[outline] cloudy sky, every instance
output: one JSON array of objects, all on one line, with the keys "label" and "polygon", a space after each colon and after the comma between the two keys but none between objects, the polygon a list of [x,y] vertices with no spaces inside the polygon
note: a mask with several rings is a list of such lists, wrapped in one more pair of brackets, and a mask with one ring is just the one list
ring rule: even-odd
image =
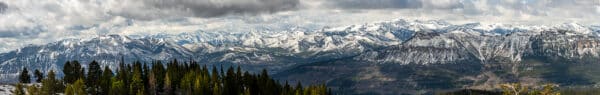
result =
[{"label": "cloudy sky", "polygon": [[444,20],[456,24],[460,24],[476,22],[487,23],[522,24],[533,25],[569,23],[573,22],[588,25],[597,25],[600,20],[600,0],[0,0],[0,52],[8,51],[31,44],[42,44],[70,38],[89,38],[97,36],[110,34],[133,35],[174,34],[188,32],[206,31],[229,32],[247,32],[268,30],[272,31],[285,30],[290,28],[301,27],[309,29],[316,29],[327,26],[333,27],[382,21],[395,19],[420,20]]}]

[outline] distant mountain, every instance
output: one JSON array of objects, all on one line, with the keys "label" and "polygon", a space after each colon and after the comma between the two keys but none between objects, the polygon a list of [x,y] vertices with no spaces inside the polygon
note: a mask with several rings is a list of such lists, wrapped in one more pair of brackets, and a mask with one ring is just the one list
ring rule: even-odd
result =
[{"label": "distant mountain", "polygon": [[[246,33],[230,34],[219,31],[211,32],[199,31],[192,33],[187,33],[176,35],[169,35],[163,34],[148,36],[133,36],[107,35],[89,39],[69,39],[43,45],[35,45],[29,46],[13,51],[0,54],[0,77],[4,77],[5,81],[13,79],[22,67],[27,67],[31,70],[38,69],[45,71],[52,69],[57,70],[68,60],[95,60],[100,61],[102,65],[110,65],[113,69],[122,56],[127,61],[139,60],[148,62],[155,60],[171,60],[175,59],[188,60],[192,59],[207,64],[225,64],[226,66],[234,64],[246,65],[247,69],[254,70],[259,70],[263,68],[269,68],[275,70],[284,69],[299,63],[308,63],[351,56],[355,56],[363,52],[398,44],[409,37],[413,31],[402,28],[398,28],[399,24],[391,22],[381,23],[357,26],[352,26],[337,29],[325,28],[321,30],[309,31],[302,31],[262,32],[256,33],[252,32]],[[81,62],[85,65],[90,62]]]},{"label": "distant mountain", "polygon": [[[535,26],[520,28],[509,28],[503,27],[483,30],[476,27],[483,27],[478,24],[468,24],[461,26],[450,26],[445,28],[417,31],[408,39],[397,45],[392,45],[385,48],[373,51],[368,51],[357,56],[305,64],[281,72],[275,75],[283,80],[299,81],[317,83],[326,83],[335,90],[347,94],[384,94],[388,95],[409,94],[432,94],[436,91],[444,91],[462,89],[490,89],[497,88],[496,84],[519,82],[529,85],[545,83],[556,83],[564,87],[596,87],[600,80],[600,70],[592,68],[600,66],[600,50],[600,38],[597,30],[576,24],[565,24],[552,27],[540,26]],[[323,76],[318,78],[308,76]]]},{"label": "distant mountain", "polygon": [[[525,80],[538,82],[551,81],[565,81],[554,78],[559,76],[543,75],[549,72],[558,71],[562,65],[556,65],[546,66],[542,63],[591,63],[598,61],[600,50],[600,28],[596,26],[587,26],[571,23],[548,26],[532,26],[497,24],[487,25],[477,23],[454,25],[441,21],[410,21],[399,19],[391,21],[376,23],[332,28],[326,27],[318,30],[292,29],[285,31],[259,31],[230,33],[221,31],[199,31],[174,35],[164,34],[145,36],[135,36],[107,35],[89,39],[70,39],[43,45],[33,45],[9,52],[0,54],[0,79],[5,82],[13,81],[21,68],[26,66],[29,70],[38,69],[46,70],[62,68],[62,64],[69,60],[79,60],[86,61],[95,60],[100,61],[101,65],[108,65],[114,69],[122,56],[127,61],[139,60],[148,62],[155,60],[171,60],[176,58],[182,60],[194,60],[207,65],[240,65],[251,72],[266,68],[276,73],[276,77],[282,79],[315,82],[325,82],[342,90],[354,90],[358,93],[372,93],[395,94],[402,92],[422,93],[434,89],[471,88],[484,88],[496,83]],[[569,64],[567,67],[578,67],[573,70],[581,70],[584,66]],[[523,72],[530,69],[532,71],[543,70],[532,74]],[[314,78],[316,74],[324,77]],[[585,80],[591,83],[597,80]],[[85,65],[90,62],[81,62]],[[369,90],[373,92],[360,92]],[[592,75],[580,75],[586,77]]]}]

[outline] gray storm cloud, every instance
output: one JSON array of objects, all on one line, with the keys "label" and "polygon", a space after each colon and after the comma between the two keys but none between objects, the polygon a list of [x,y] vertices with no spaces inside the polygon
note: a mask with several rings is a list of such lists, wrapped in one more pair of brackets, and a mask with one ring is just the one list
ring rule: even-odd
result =
[{"label": "gray storm cloud", "polygon": [[404,8],[418,8],[422,7],[422,1],[418,0],[328,0],[325,4],[330,5],[333,7],[347,9],[385,9]]},{"label": "gray storm cloud", "polygon": [[5,2],[0,2],[0,13],[3,13],[8,10],[8,8],[7,4],[3,3]]},{"label": "gray storm cloud", "polygon": [[110,10],[112,14],[124,16],[129,18],[146,19],[164,18],[175,17],[185,17],[189,16],[198,17],[214,17],[226,15],[231,14],[244,15],[248,14],[252,15],[266,13],[271,13],[296,9],[299,6],[300,2],[299,0],[132,0],[128,1],[123,2],[130,5],[123,5],[116,8],[123,8]]},{"label": "gray storm cloud", "polygon": [[326,2],[325,0],[325,5],[330,7],[342,9],[423,9],[446,9],[463,8],[463,6],[460,0],[327,0]]}]

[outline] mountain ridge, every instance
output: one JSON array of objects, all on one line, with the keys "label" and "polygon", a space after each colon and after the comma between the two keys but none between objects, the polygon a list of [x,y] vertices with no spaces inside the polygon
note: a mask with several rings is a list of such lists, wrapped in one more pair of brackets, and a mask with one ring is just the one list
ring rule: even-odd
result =
[{"label": "mountain ridge", "polygon": [[[459,62],[463,60],[484,62],[490,60],[516,62],[526,55],[535,55],[530,45],[536,37],[547,32],[561,36],[565,42],[562,46],[572,44],[567,40],[582,36],[587,36],[591,45],[583,45],[584,49],[571,48],[578,52],[568,52],[573,55],[561,57],[578,56],[588,53],[597,55],[597,42],[600,32],[599,28],[572,23],[550,26],[518,26],[498,24],[486,25],[475,23],[455,25],[439,20],[421,21],[410,21],[402,19],[397,20],[332,28],[326,27],[319,30],[309,31],[298,29],[292,29],[288,31],[277,32],[261,31],[242,33],[224,33],[220,31],[199,31],[172,35],[164,34],[145,36],[138,36],[106,35],[88,39],[69,39],[43,45],[35,45],[29,46],[9,52],[0,54],[0,77],[7,79],[16,75],[22,66],[30,69],[57,70],[67,60],[95,60],[100,61],[101,65],[108,65],[114,68],[118,58],[124,57],[127,61],[139,60],[146,61],[180,59],[192,59],[209,64],[248,65],[248,69],[265,68],[276,71],[280,71],[294,67],[294,65],[355,56],[354,59],[375,63],[427,64]],[[551,39],[541,39],[541,42],[551,42]],[[555,44],[540,44],[540,46],[551,46]],[[543,49],[539,53],[546,53]],[[85,66],[88,62],[82,62]]]}]

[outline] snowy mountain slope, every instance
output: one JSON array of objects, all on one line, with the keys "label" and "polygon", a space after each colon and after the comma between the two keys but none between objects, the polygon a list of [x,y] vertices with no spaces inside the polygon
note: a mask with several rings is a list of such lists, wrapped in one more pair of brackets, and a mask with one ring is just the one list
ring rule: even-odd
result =
[{"label": "snowy mountain slope", "polygon": [[533,26],[527,27],[521,26],[512,28],[508,27],[500,27],[491,25],[485,26],[476,23],[474,24],[467,24],[459,26],[451,26],[443,28],[420,31],[416,32],[412,37],[401,44],[381,50],[368,52],[354,59],[364,60],[376,63],[423,64],[448,63],[465,63],[461,61],[479,61],[479,63],[501,62],[512,63],[521,61],[523,57],[534,57],[538,56],[557,57],[568,59],[579,60],[583,58],[599,58],[598,54],[600,49],[598,46],[600,38],[595,31],[599,31],[576,24],[568,24],[552,26]]},{"label": "snowy mountain slope", "polygon": [[[555,83],[563,87],[593,87],[600,83],[598,76],[598,65],[600,44],[597,30],[576,24],[568,24],[552,26],[531,26],[501,27],[493,26],[489,27],[478,24],[468,24],[432,29],[424,29],[416,32],[408,39],[397,45],[392,45],[385,48],[373,51],[368,51],[355,57],[336,59],[305,64],[278,73],[273,76],[282,80],[309,82],[314,84],[319,83],[325,83],[335,91],[344,94],[381,94],[385,95],[420,94],[431,95],[436,91],[464,89],[481,89],[494,90],[498,84],[519,82],[525,85],[540,85],[546,83]],[[316,78],[309,76],[324,76]]]},{"label": "snowy mountain slope", "polygon": [[40,69],[44,71],[52,69],[52,70],[60,72],[63,64],[68,61],[77,59],[86,64],[93,60],[97,60],[103,65],[108,65],[114,68],[121,57],[124,57],[129,60],[147,60],[151,61],[157,59],[186,58],[192,55],[187,48],[174,44],[169,41],[165,41],[161,39],[131,39],[125,36],[113,35],[106,36],[102,36],[87,40],[80,40],[74,39],[61,41],[39,46],[31,46],[7,53],[1,54],[0,59],[2,59],[0,66],[1,77],[4,79],[11,79],[8,77],[16,77],[17,73],[24,67],[30,68],[28,70]]},{"label": "snowy mountain slope", "polygon": [[[260,33],[224,33],[220,31],[207,32],[201,31],[176,35],[159,35],[135,37],[112,35],[102,36],[90,39],[70,39],[44,45],[38,45],[30,46],[6,53],[0,54],[0,70],[2,74],[0,76],[7,80],[14,78],[22,67],[27,67],[31,70],[36,69],[48,70],[51,69],[58,70],[67,60],[82,60],[84,65],[88,63],[87,61],[95,60],[100,61],[101,65],[109,65],[115,68],[114,64],[118,63],[120,57],[125,57],[126,61],[139,60],[145,61],[160,60],[171,60],[175,58],[184,59],[192,58],[207,64],[218,63],[248,64],[250,65],[255,64],[259,66],[267,65],[271,68],[281,68],[299,63],[306,63],[334,58],[338,58],[357,55],[365,51],[396,44],[401,42],[402,37],[407,37],[412,31],[401,28],[395,28],[392,23],[379,23],[370,25],[380,30],[364,30],[367,25],[363,26],[352,26],[339,30],[329,28],[315,31],[298,31],[280,32],[256,31]],[[403,34],[403,36],[396,37],[394,34]],[[402,30],[392,30],[390,29],[404,29]],[[258,70],[263,67],[255,68]]]},{"label": "snowy mountain slope", "polygon": [[[173,35],[161,34],[146,36],[128,36],[110,35],[89,39],[70,39],[44,45],[33,45],[9,52],[0,54],[0,76],[4,80],[8,80],[12,77],[16,76],[21,67],[44,70],[61,68],[66,60],[80,60],[84,61],[97,60],[103,65],[114,66],[122,56],[128,61],[139,60],[143,61],[181,59],[193,59],[208,64],[238,64],[257,67],[253,69],[268,68],[275,70],[283,70],[298,64],[358,56],[353,59],[376,63],[426,64],[439,63],[460,63],[464,61],[491,62],[489,61],[517,62],[527,55],[550,55],[545,52],[553,52],[557,54],[568,53],[560,56],[574,58],[590,55],[597,57],[597,36],[599,31],[597,26],[585,26],[571,23],[551,26],[523,26],[496,24],[486,25],[475,23],[460,25],[454,25],[441,21],[409,21],[401,19],[390,21],[333,28],[327,27],[317,30],[308,30],[300,28],[279,31],[250,29],[254,31],[242,32],[198,31]],[[542,38],[553,38],[542,35],[549,31],[556,31],[568,30],[555,35],[563,37],[559,40]],[[555,50],[546,48],[557,45],[562,46]],[[541,51],[532,45],[545,47]],[[587,38],[577,38],[583,35]],[[573,45],[579,42],[583,45]],[[543,42],[539,46],[537,42]]]}]

